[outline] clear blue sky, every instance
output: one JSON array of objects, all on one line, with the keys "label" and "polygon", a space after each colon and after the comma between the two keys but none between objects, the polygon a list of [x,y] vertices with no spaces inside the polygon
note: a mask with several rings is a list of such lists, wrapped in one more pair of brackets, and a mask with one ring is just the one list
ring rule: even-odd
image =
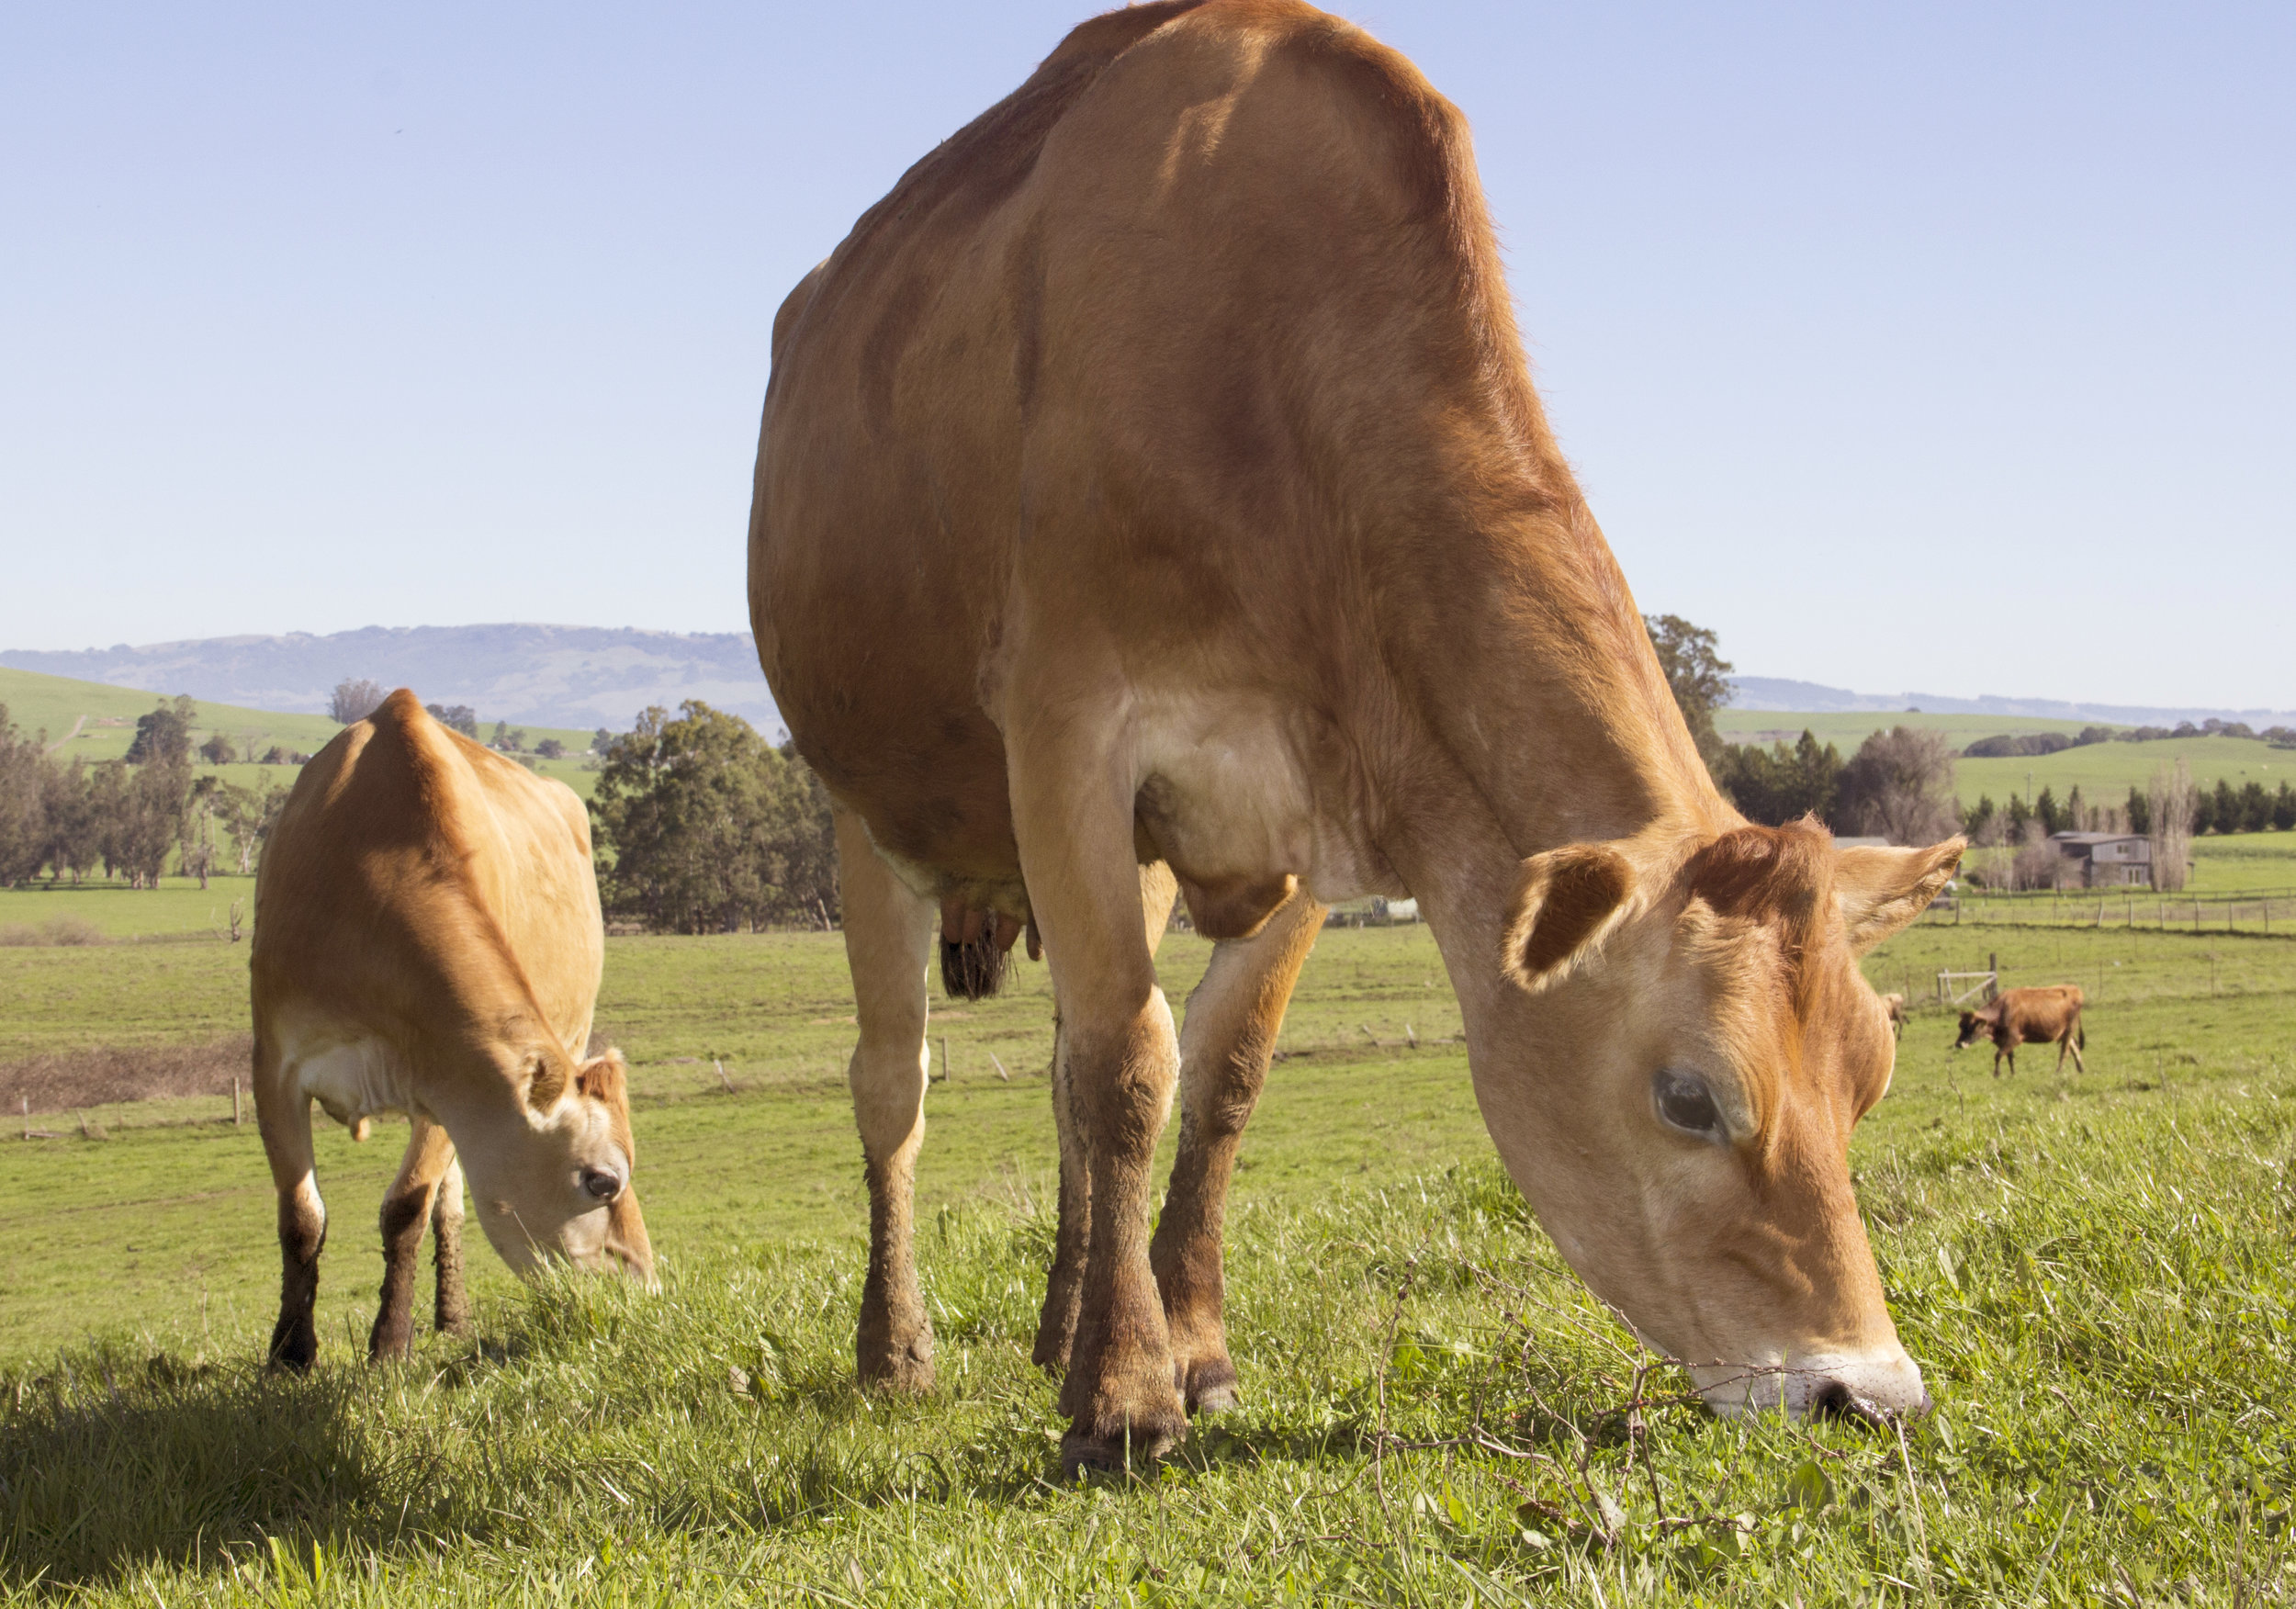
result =
[{"label": "clear blue sky", "polygon": [[[1077,6],[164,6],[133,1],[0,9],[0,647],[72,647],[212,635],[512,619],[739,630],[747,497],[774,306],[911,160],[1019,82],[1083,10]],[[2296,8],[2289,6],[1386,4],[1348,13],[1415,60],[1470,117],[1543,393],[1641,602],[1715,626],[1741,670],[1876,690],[2296,708]]]}]

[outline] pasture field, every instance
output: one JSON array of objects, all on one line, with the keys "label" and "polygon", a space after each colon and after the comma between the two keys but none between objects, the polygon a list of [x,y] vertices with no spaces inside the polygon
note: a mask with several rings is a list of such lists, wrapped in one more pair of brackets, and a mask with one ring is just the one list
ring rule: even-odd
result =
[{"label": "pasture field", "polygon": [[[17,1229],[0,1255],[0,1603],[2257,1603],[2287,1595],[2296,1390],[2296,940],[1922,924],[1867,960],[1885,989],[1999,954],[2008,984],[2079,981],[2091,996],[2086,1075],[2032,1047],[2013,1080],[1988,1077],[1989,1052],[1953,1057],[1948,1016],[1917,1012],[1890,1095],[1858,1131],[1852,1163],[1897,1321],[1941,1406],[1903,1431],[1710,1421],[1570,1275],[1498,1167],[1473,1107],[1452,997],[1424,928],[1327,931],[1309,966],[1238,1173],[1229,1227],[1229,1324],[1246,1398],[1156,1471],[1070,1487],[1058,1478],[1053,1388],[1026,1363],[1052,1232],[1046,972],[1021,965],[1007,997],[934,1014],[953,1075],[932,1087],[919,1185],[919,1259],[939,1335],[940,1385],[916,1401],[864,1397],[849,1380],[866,1207],[841,1077],[851,1006],[835,935],[612,940],[600,1021],[634,1059],[640,1194],[665,1267],[659,1297],[602,1279],[520,1288],[474,1247],[477,1344],[424,1338],[409,1364],[375,1373],[359,1362],[377,1272],[372,1214],[398,1148],[321,1129],[320,1171],[335,1222],[321,1287],[322,1366],[309,1381],[269,1379],[255,1366],[276,1295],[270,1194],[255,1136],[215,1097],[89,1114],[107,1137],[0,1141],[0,1210]],[[56,1049],[243,1031],[244,951],[211,941],[0,950],[10,1042]],[[1176,1001],[1202,969],[1209,946],[1175,934],[1160,960]]]},{"label": "pasture field", "polygon": [[1726,742],[1770,744],[1781,738],[1791,746],[1806,727],[1821,742],[1836,743],[1847,756],[1873,732],[1899,725],[1943,733],[1957,749],[1978,738],[2003,733],[2058,732],[2076,737],[2089,722],[2074,720],[1912,711],[1806,712],[1755,711],[1728,708],[1715,711],[1715,727]]},{"label": "pasture field", "polygon": [[2204,737],[2139,742],[2107,742],[2069,748],[2048,756],[1958,759],[1956,763],[1956,787],[1964,805],[1974,804],[1981,793],[2004,805],[2012,793],[2024,794],[2030,783],[2034,798],[2042,787],[2051,788],[2061,804],[2077,784],[2088,804],[2124,804],[2131,787],[2143,790],[2155,769],[2184,758],[2196,786],[2212,790],[2220,780],[2229,781],[2235,791],[2254,780],[2274,793],[2283,781],[2296,785],[2296,750],[2279,748],[2256,739]]}]

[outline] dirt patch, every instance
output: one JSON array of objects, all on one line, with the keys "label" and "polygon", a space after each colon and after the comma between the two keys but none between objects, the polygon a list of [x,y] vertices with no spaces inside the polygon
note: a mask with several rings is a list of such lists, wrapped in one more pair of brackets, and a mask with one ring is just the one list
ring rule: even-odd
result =
[{"label": "dirt patch", "polygon": [[242,1033],[204,1045],[131,1048],[108,1047],[48,1054],[0,1064],[0,1117],[23,1112],[27,1101],[34,1113],[66,1111],[121,1102],[231,1093],[233,1077],[247,1079],[252,1063],[252,1035]]},{"label": "dirt patch", "polygon": [[107,941],[101,930],[93,924],[77,917],[64,915],[36,925],[12,925],[0,928],[0,946],[19,947],[99,945]]}]

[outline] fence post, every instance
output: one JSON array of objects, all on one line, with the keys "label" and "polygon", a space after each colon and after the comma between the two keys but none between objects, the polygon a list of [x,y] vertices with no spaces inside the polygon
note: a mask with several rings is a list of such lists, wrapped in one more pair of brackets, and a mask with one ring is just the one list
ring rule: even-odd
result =
[{"label": "fence post", "polygon": [[241,1079],[235,1075],[232,1081],[233,1126],[242,1126],[242,1102]]}]

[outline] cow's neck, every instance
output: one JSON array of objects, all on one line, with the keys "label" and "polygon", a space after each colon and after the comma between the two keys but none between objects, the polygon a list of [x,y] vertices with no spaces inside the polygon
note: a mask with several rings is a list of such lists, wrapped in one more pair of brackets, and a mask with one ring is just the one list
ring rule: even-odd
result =
[{"label": "cow's neck", "polygon": [[1543,510],[1451,532],[1446,563],[1426,566],[1429,581],[1411,598],[1402,642],[1390,630],[1390,663],[1418,743],[1407,744],[1379,782],[1388,805],[1381,851],[1424,904],[1446,952],[1472,951],[1491,971],[1525,858],[1573,842],[1625,842],[1648,872],[1661,876],[1692,844],[1739,823],[1715,789],[1675,703],[1628,589],[1591,516],[1574,492]]},{"label": "cow's neck", "polygon": [[[1626,585],[1589,512],[1573,491],[1546,508],[1450,526],[1401,620],[1389,621],[1390,659],[1414,726],[1481,798],[1518,860],[1570,842],[1642,838],[1677,826],[1686,834],[1713,827],[1727,814],[1676,706]],[[1389,785],[1411,793],[1414,779],[1390,776]]]}]

